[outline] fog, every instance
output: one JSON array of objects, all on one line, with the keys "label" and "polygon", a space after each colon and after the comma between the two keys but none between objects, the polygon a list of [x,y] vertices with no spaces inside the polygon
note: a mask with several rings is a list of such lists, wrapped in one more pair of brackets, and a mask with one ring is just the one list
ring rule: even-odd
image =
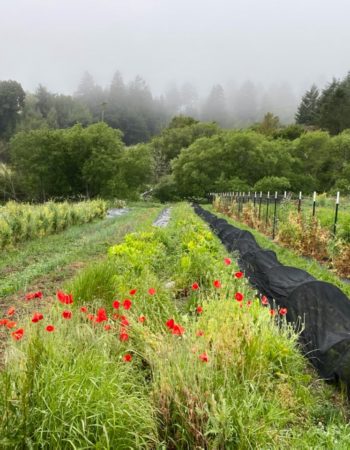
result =
[{"label": "fog", "polygon": [[242,105],[249,117],[249,101],[258,102],[260,110],[274,109],[274,113],[290,117],[302,94],[314,82],[321,88],[334,77],[343,77],[350,68],[348,57],[350,53],[350,3],[345,0],[188,0],[0,0],[0,80],[13,79],[19,81],[25,90],[34,91],[40,82],[52,91],[68,94],[74,94],[85,70],[90,72],[97,83],[103,87],[108,85],[117,69],[128,82],[140,74],[145,79],[153,94],[158,96],[175,89],[186,90],[204,102],[214,85],[222,85],[229,111],[234,102]]}]

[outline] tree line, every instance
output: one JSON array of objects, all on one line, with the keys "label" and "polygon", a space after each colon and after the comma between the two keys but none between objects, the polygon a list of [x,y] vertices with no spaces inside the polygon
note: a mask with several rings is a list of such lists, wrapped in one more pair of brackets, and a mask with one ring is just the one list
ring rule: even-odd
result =
[{"label": "tree line", "polygon": [[[210,191],[289,190],[306,192],[338,190],[350,194],[350,75],[339,81],[333,80],[320,94],[314,86],[303,97],[296,116],[296,123],[285,127],[274,113],[267,113],[261,121],[243,129],[227,129],[212,121],[201,121],[186,115],[177,115],[162,125],[147,87],[140,78],[126,87],[117,74],[109,94],[119,101],[100,103],[99,90],[89,75],[85,77],[75,97],[55,95],[40,86],[34,97],[25,93],[17,82],[0,82],[0,132],[3,144],[0,168],[0,189],[3,200],[10,198],[39,201],[51,198],[79,196],[115,198],[138,198],[140,193],[151,190],[162,201],[191,197],[203,197]],[[149,133],[146,138],[142,133],[131,144],[125,137],[126,130],[133,130],[135,137],[140,129],[137,120],[123,110],[123,106],[141,117]],[[148,115],[152,109],[154,113],[152,121]]]},{"label": "tree line", "polygon": [[268,115],[259,126],[244,130],[226,130],[211,122],[201,122],[186,116],[175,116],[163,131],[145,144],[126,146],[122,140],[122,133],[101,122],[84,127],[78,124],[70,128],[53,130],[45,129],[18,132],[10,141],[10,164],[0,167],[0,188],[6,197],[27,200],[43,201],[50,198],[79,196],[113,198],[138,198],[140,193],[151,190],[156,197],[163,201],[194,197],[201,198],[211,191],[301,191],[305,193],[337,190],[350,194],[350,129],[334,136],[326,131],[310,131],[298,125],[272,129],[277,123],[273,115]]},{"label": "tree line", "polygon": [[190,116],[202,121],[214,121],[223,127],[245,127],[261,120],[268,110],[278,114],[282,123],[289,123],[293,118],[297,104],[295,96],[287,84],[275,85],[266,90],[262,87],[248,81],[240,85],[230,84],[224,88],[221,84],[215,84],[204,98],[200,97],[195,87],[190,83],[185,83],[178,87],[175,83],[168,85],[161,95],[154,96],[143,78],[139,76],[126,83],[121,73],[117,70],[108,86],[102,87],[96,83],[92,75],[86,72],[73,95],[64,95],[51,92],[43,85],[39,85],[34,92],[25,92],[19,82],[11,80],[7,81],[0,81],[0,160],[6,160],[6,143],[16,132],[44,128],[54,129],[67,128],[79,123],[85,126],[103,120],[110,126],[123,132],[123,140],[126,146],[148,141],[162,130],[173,116],[180,114]]}]

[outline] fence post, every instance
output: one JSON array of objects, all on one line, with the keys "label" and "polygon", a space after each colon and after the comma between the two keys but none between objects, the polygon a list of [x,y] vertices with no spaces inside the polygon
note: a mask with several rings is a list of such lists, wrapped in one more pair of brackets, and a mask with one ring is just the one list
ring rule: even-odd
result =
[{"label": "fence post", "polygon": [[336,235],[336,231],[338,215],[339,203],[340,197],[340,193],[339,191],[337,192],[336,201],[335,215],[334,222],[334,226],[333,230],[334,236]]},{"label": "fence post", "polygon": [[302,212],[301,211],[301,205],[302,193],[300,190],[299,194],[298,205],[298,213]]},{"label": "fence post", "polygon": [[256,216],[256,194],[257,194],[255,190],[253,202],[254,208],[254,216]]},{"label": "fence post", "polygon": [[315,216],[316,200],[316,191],[314,191],[313,196],[313,207],[312,214],[313,218]]},{"label": "fence post", "polygon": [[275,239],[276,223],[277,204],[277,198],[278,194],[276,190],[275,194],[274,203],[274,209],[273,226],[273,231],[272,238]]},{"label": "fence post", "polygon": [[261,212],[262,196],[262,191],[260,191],[259,202],[258,216],[259,222],[261,217]]},{"label": "fence post", "polygon": [[265,223],[266,229],[268,224],[268,220],[269,204],[270,196],[270,192],[268,190],[266,201],[266,225]]}]

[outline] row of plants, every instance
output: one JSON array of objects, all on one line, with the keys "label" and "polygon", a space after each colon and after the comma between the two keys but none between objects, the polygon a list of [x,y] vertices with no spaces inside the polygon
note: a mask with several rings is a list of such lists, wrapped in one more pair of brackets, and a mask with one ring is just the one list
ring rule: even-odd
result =
[{"label": "row of plants", "polygon": [[[309,211],[302,211],[298,212],[289,202],[283,202],[279,205],[275,225],[275,240],[284,246],[294,250],[300,255],[314,258],[318,261],[323,263],[341,277],[350,278],[350,268],[348,263],[350,256],[350,244],[348,240],[348,224],[345,223],[340,226],[340,232],[335,237],[330,228],[330,211],[325,209],[321,210],[321,218],[317,213],[314,217]],[[216,196],[213,205],[215,210],[235,219],[269,236],[272,234],[274,217],[271,211],[273,203],[270,208],[270,214],[268,214],[264,208],[259,215],[259,207],[251,203],[245,204],[241,211],[235,202],[229,202],[224,198]]]},{"label": "row of plants", "polygon": [[67,202],[57,203],[51,201],[38,205],[23,203],[19,203],[11,201],[0,207],[0,249],[17,244],[19,242],[41,237],[59,232],[73,225],[87,223],[99,218],[104,218],[107,210],[107,203],[103,200],[95,200],[72,203]]},{"label": "row of plants", "polygon": [[304,270],[309,273],[317,279],[334,284],[346,294],[350,297],[350,285],[343,279],[342,279],[333,272],[324,264],[322,264],[314,258],[307,258],[298,254],[296,251],[285,246],[280,245],[276,240],[271,239],[271,235],[268,235],[261,232],[240,220],[233,218],[231,214],[230,218],[226,213],[215,210],[213,205],[205,205],[204,208],[215,214],[220,218],[226,219],[228,223],[236,227],[250,232],[254,237],[261,248],[275,252],[279,261],[286,266],[292,266]]},{"label": "row of plants", "polygon": [[172,220],[165,230],[142,225],[138,232],[127,235],[122,243],[111,247],[106,261],[91,266],[64,288],[67,293],[58,291],[56,302],[40,309],[35,306],[41,293],[28,293],[26,301],[33,302],[33,316],[16,325],[16,312],[13,307],[0,322],[0,331],[9,335],[5,366],[0,376],[0,447],[5,448],[33,448],[174,449],[203,448],[213,449],[236,448],[339,448],[338,444],[350,446],[350,432],[340,398],[336,407],[331,400],[333,390],[315,377],[298,348],[296,334],[285,320],[286,308],[277,309],[264,298],[257,297],[238,268],[203,222],[192,214],[187,204],[172,208]]}]

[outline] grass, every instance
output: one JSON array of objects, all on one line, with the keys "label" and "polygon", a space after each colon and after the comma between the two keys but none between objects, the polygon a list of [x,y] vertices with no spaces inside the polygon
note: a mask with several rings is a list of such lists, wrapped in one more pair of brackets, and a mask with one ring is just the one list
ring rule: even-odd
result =
[{"label": "grass", "polygon": [[295,252],[279,245],[271,240],[272,239],[242,223],[228,217],[224,214],[218,212],[211,206],[205,206],[203,207],[214,213],[219,217],[227,220],[231,224],[241,229],[250,231],[254,236],[260,246],[265,249],[273,250],[282,264],[299,268],[306,271],[319,280],[328,282],[333,284],[340,288],[346,295],[350,297],[350,284],[344,281],[324,266],[313,259],[300,256]]},{"label": "grass", "polygon": [[30,241],[20,244],[14,249],[3,251],[0,263],[0,298],[20,291],[25,292],[29,286],[40,283],[38,287],[48,292],[59,282],[72,275],[76,269],[89,262],[100,255],[105,253],[108,247],[121,239],[124,235],[135,227],[139,220],[145,220],[149,213],[153,219],[157,213],[157,208],[136,208],[124,216],[96,221],[88,224],[73,226],[61,233]]},{"label": "grass", "polygon": [[[74,304],[54,304],[40,323],[22,322],[25,334],[22,340],[13,342],[8,346],[5,369],[0,376],[0,444],[1,448],[80,448],[186,449],[191,448],[221,449],[284,448],[348,448],[350,444],[350,429],[346,421],[346,410],[340,394],[336,405],[331,399],[335,390],[318,379],[298,349],[297,336],[281,317],[272,317],[245,280],[234,275],[239,270],[234,261],[228,265],[224,264],[225,250],[203,222],[185,204],[172,208],[172,219],[166,230],[155,229],[142,222],[138,231],[126,236],[123,242],[112,246],[107,260],[94,263],[65,287],[73,292]],[[63,309],[69,309],[73,315],[69,320],[62,317]],[[126,297],[132,302],[130,310],[122,306]],[[56,328],[51,334],[44,330],[49,323]],[[234,299],[238,291],[244,296],[242,302]],[[79,310],[82,305],[89,309],[87,314]],[[192,289],[193,282],[198,282],[200,289]],[[214,287],[213,280],[220,281],[221,287]],[[202,306],[203,312],[197,311],[197,306]]]}]

